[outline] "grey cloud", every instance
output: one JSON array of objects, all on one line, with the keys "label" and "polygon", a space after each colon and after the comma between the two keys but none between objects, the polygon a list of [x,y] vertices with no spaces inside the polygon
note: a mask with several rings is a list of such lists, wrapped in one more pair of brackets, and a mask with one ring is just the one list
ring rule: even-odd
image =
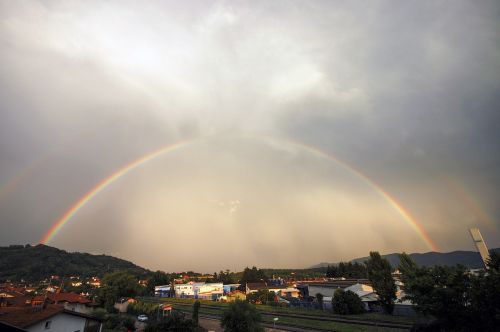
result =
[{"label": "grey cloud", "polygon": [[[367,191],[328,167],[331,162],[311,163],[316,158],[293,147],[281,147],[284,151],[249,146],[240,137],[269,135],[296,140],[320,148],[353,165],[387,190],[421,221],[444,250],[472,247],[465,230],[477,222],[477,215],[461,206],[459,197],[445,187],[447,176],[459,182],[496,224],[486,235],[487,243],[497,247],[500,212],[497,201],[500,185],[498,172],[500,53],[498,43],[500,6],[494,1],[466,2],[404,2],[379,1],[370,3],[286,2],[150,2],[141,5],[134,2],[1,2],[0,11],[0,190],[6,188],[17,177],[22,180],[7,194],[0,192],[0,242],[34,242],[69,206],[102,179],[134,159],[167,144],[198,137],[216,138],[195,153],[186,152],[163,171],[186,177],[183,167],[199,173],[198,190],[210,192],[213,187],[242,189],[246,184],[245,200],[231,195],[209,198],[225,202],[242,201],[234,213],[248,224],[254,216],[264,225],[273,222],[248,210],[248,202],[252,200],[276,219],[288,200],[296,200],[297,214],[306,219],[310,206],[306,204],[323,181],[331,187],[336,180],[351,197],[356,195],[378,213],[384,208],[365,196]],[[123,205],[132,189],[122,185],[124,199],[105,196],[109,205],[89,207],[87,225],[103,224],[107,232],[119,226],[123,236],[138,233],[132,218],[146,216],[147,192],[154,189],[154,177],[167,176],[144,169],[144,187],[138,182],[137,209],[124,212]],[[104,244],[102,237],[79,245],[70,240],[83,228],[81,223],[56,242],[63,248],[126,253],[118,244]],[[388,227],[369,225],[370,233],[381,250],[403,251]],[[354,256],[338,242],[305,256],[301,264],[332,259],[329,253],[337,249],[339,260]],[[254,264],[271,264],[261,253],[280,249],[276,244],[256,239],[241,246],[253,254]],[[289,194],[272,203],[258,200],[258,190],[268,188],[270,198],[281,190]],[[213,160],[209,153],[221,153],[231,141],[242,145],[220,160]],[[302,234],[315,236],[294,226],[286,233],[297,242]],[[252,173],[256,182],[248,184],[231,172]],[[245,231],[244,225],[225,231],[228,236]],[[423,251],[418,239],[411,237],[412,248]],[[192,162],[203,164],[209,172],[194,168]],[[280,259],[288,262],[289,256],[280,251]],[[335,226],[351,235],[352,228]],[[209,205],[199,210],[215,213]],[[189,189],[196,191],[196,183],[190,183]],[[256,173],[267,179],[261,184]],[[175,194],[167,190],[170,199],[175,200]],[[147,257],[137,257],[149,265]],[[280,175],[279,166],[288,169]],[[351,211],[353,219],[362,217]]]}]

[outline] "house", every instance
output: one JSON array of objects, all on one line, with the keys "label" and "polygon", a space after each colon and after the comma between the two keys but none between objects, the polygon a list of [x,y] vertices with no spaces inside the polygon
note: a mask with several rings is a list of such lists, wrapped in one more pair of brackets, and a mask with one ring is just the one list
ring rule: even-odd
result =
[{"label": "house", "polygon": [[343,280],[338,280],[319,282],[311,282],[307,284],[307,291],[306,293],[310,296],[315,296],[319,293],[326,297],[332,297],[337,289],[346,289],[346,288],[356,284],[360,284],[371,285],[370,281],[366,279],[341,279]]},{"label": "house", "polygon": [[263,282],[259,283],[247,283],[246,286],[246,293],[247,295],[253,293],[258,292],[258,291],[263,289],[267,289],[267,284]]},{"label": "house", "polygon": [[406,298],[406,294],[407,295],[402,288],[403,284],[402,282],[398,281],[396,282],[397,290],[396,295],[397,299],[395,301],[394,306],[393,315],[398,316],[416,316],[417,314],[414,308],[415,306],[413,302],[407,299]]},{"label": "house", "polygon": [[222,296],[224,292],[223,287],[223,283],[203,283],[199,288],[197,294],[195,294],[195,298],[207,300],[219,300]]},{"label": "house", "polygon": [[300,296],[300,290],[294,287],[289,287],[279,290],[279,295],[286,298],[299,298]]},{"label": "house", "polygon": [[173,307],[171,306],[173,305],[162,304],[161,306],[160,304],[162,311],[162,316],[164,317],[171,316]]},{"label": "house", "polygon": [[174,285],[175,297],[180,298],[197,298],[194,296],[197,296],[199,289],[203,284],[204,283],[200,283],[190,282],[189,283],[183,284],[176,284]]},{"label": "house", "polygon": [[131,303],[135,303],[136,301],[134,298],[122,297],[114,304],[114,308],[118,310],[118,312],[122,313],[126,313],[128,308],[128,305]]},{"label": "house", "polygon": [[227,294],[239,288],[241,284],[225,284],[224,286],[223,284],[224,294]]},{"label": "house", "polygon": [[97,277],[92,277],[87,283],[92,286],[96,288],[102,287],[101,286],[101,282],[99,278]]},{"label": "house", "polygon": [[229,302],[233,302],[237,300],[246,300],[246,294],[243,292],[239,290],[234,290],[226,295],[226,301]]},{"label": "house", "polygon": [[32,306],[42,305],[46,301],[50,304],[59,304],[63,306],[66,310],[78,312],[83,313],[88,313],[97,305],[85,297],[75,293],[68,292],[66,293],[48,293],[44,295],[35,296],[32,300]]},{"label": "house", "polygon": [[31,297],[15,291],[1,291],[0,294],[0,307],[13,306],[19,306],[30,305],[31,303]]},{"label": "house", "polygon": [[257,292],[260,290],[268,290],[269,292],[273,292],[276,294],[280,293],[283,290],[287,289],[287,285],[277,285],[273,286],[268,284],[264,282],[260,283],[247,283],[246,286],[246,295]]},{"label": "house", "polygon": [[357,283],[344,289],[346,291],[351,291],[355,293],[360,298],[363,303],[364,307],[365,305],[365,310],[372,310],[376,304],[377,304],[379,299],[377,294],[376,293],[371,285]]},{"label": "house", "polygon": [[210,300],[218,300],[223,294],[223,283],[212,283],[194,282],[190,282],[186,284],[178,284],[174,285],[175,296],[179,298],[190,298]]},{"label": "house", "polygon": [[4,323],[0,321],[0,331],[5,332],[26,332],[26,330],[16,327],[6,323]]},{"label": "house", "polygon": [[102,328],[102,324],[100,320],[84,314],[67,310],[58,305],[45,305],[33,307],[4,307],[0,308],[0,322],[5,326],[9,326],[13,328],[17,328],[25,331],[34,332],[50,330],[52,332],[72,332],[76,331],[85,332],[100,332]]},{"label": "house", "polygon": [[157,285],[159,286],[155,286],[155,296],[158,297],[170,297],[171,289],[171,285]]}]

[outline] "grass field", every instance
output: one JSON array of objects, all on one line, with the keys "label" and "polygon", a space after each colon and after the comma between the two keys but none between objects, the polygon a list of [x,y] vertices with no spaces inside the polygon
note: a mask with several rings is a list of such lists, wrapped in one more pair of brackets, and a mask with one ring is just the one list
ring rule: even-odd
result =
[{"label": "grass field", "polygon": [[[256,308],[262,313],[271,314],[262,316],[264,322],[273,323],[273,318],[272,313],[283,314],[297,314],[310,316],[311,319],[299,317],[286,317],[280,316],[278,323],[285,324],[291,324],[304,327],[316,328],[335,331],[348,332],[363,332],[367,331],[384,332],[391,332],[408,331],[408,329],[403,329],[353,324],[341,322],[323,321],[314,320],[315,317],[326,317],[348,319],[357,319],[369,322],[387,322],[413,324],[416,318],[392,316],[374,313],[346,316],[335,315],[331,312],[312,309],[290,308],[278,307],[263,305],[257,305]],[[220,315],[222,311],[228,306],[228,303],[200,300],[201,304],[200,311],[200,315]],[[196,300],[190,299],[162,298],[164,299],[153,298],[155,299],[143,299],[148,300],[166,302],[175,306],[173,307],[186,312],[191,312],[193,302]]]},{"label": "grass field", "polygon": [[[324,310],[297,308],[279,307],[264,305],[256,305],[257,310],[264,313],[275,313],[296,314],[312,316],[337,318],[348,319],[356,319],[368,321],[401,323],[406,324],[414,324],[422,319],[417,317],[397,316],[387,315],[379,313],[368,313],[356,315],[350,315],[346,316],[333,314],[333,312]],[[155,298],[153,299],[174,304],[187,305],[192,305],[195,300],[193,299],[165,298]],[[229,303],[203,300],[200,300],[201,304],[213,307],[217,306],[222,309],[226,307]]]}]

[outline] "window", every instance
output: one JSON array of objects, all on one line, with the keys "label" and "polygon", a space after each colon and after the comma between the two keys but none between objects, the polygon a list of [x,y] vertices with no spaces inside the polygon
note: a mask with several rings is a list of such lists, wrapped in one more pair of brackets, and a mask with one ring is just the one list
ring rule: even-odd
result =
[{"label": "window", "polygon": [[51,321],[46,321],[45,325],[45,329],[50,329],[51,325]]}]

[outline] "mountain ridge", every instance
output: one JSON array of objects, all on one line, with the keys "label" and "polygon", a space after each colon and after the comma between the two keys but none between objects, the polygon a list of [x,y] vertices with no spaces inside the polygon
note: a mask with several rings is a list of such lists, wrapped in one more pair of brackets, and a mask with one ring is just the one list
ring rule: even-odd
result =
[{"label": "mountain ridge", "polygon": [[[458,250],[444,253],[434,251],[423,253],[410,253],[409,255],[418,265],[425,266],[443,265],[452,266],[459,264],[466,266],[468,268],[482,268],[483,264],[479,253],[475,251]],[[392,253],[390,254],[380,255],[388,260],[392,267],[397,267],[399,264],[399,253]],[[309,268],[319,268],[326,267],[330,265],[336,265],[339,263],[329,263],[323,262],[312,266]],[[362,263],[370,258],[367,256],[350,260],[350,262],[355,263],[355,262]],[[500,248],[494,248],[489,251],[493,251],[500,252]]]}]

